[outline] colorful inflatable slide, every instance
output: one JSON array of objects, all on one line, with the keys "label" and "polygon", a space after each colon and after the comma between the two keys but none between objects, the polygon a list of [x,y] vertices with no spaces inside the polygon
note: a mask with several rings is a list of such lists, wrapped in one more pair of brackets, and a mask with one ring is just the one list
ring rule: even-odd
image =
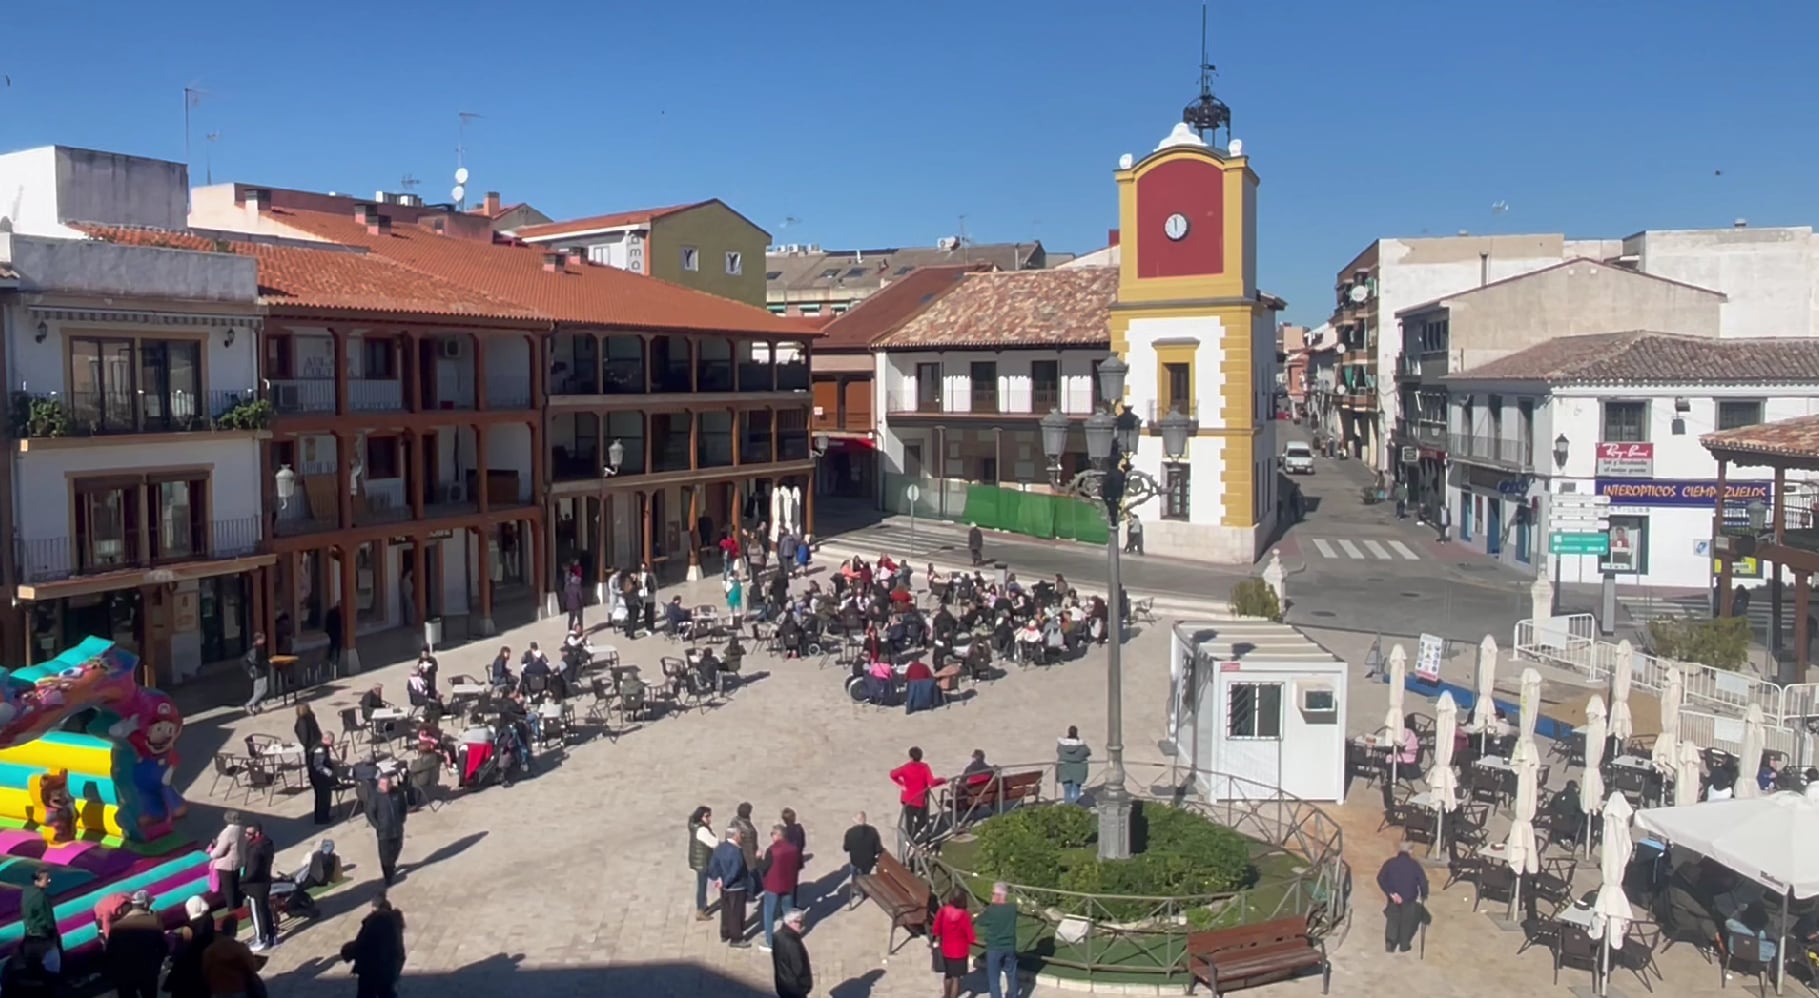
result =
[{"label": "colorful inflatable slide", "polygon": [[169,696],[137,684],[138,657],[99,638],[90,638],[50,662],[0,675],[0,952],[8,951],[21,939],[20,891],[41,867],[51,870],[50,892],[66,950],[75,951],[98,943],[93,909],[108,895],[145,889],[154,896],[154,908],[172,925],[181,921],[184,901],[208,888],[206,853],[173,832],[172,821],[185,813],[184,802],[171,785],[182,718]]}]

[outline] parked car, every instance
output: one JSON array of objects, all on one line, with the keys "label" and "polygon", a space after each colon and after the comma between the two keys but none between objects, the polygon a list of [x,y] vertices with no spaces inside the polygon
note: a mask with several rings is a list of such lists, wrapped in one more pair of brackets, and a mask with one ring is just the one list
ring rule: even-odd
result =
[{"label": "parked car", "polygon": [[1285,444],[1281,458],[1282,470],[1288,474],[1313,474],[1315,470],[1313,456],[1310,446],[1306,442],[1295,441]]}]

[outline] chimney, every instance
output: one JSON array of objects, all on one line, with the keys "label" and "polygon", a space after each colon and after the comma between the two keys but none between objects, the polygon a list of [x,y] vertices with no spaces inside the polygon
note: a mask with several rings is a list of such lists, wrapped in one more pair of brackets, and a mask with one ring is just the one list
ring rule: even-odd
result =
[{"label": "chimney", "polygon": [[1108,246],[1115,247],[1120,245],[1120,230],[1116,228],[1108,230],[1107,238],[1108,242]]},{"label": "chimney", "polygon": [[243,192],[243,202],[245,210],[250,214],[257,215],[263,210],[269,208],[271,199],[269,192],[258,188],[246,188]]},{"label": "chimney", "polygon": [[380,212],[377,206],[369,204],[364,204],[357,207],[356,216],[366,230],[369,235],[375,235],[388,234],[391,230],[391,218]]},{"label": "chimney", "polygon": [[1738,229],[1748,228],[1748,219],[1739,217],[1733,220],[1733,228]]},{"label": "chimney", "polygon": [[557,273],[565,270],[566,251],[556,251],[543,253],[543,270],[548,273]]},{"label": "chimney", "polygon": [[581,270],[585,263],[586,250],[582,247],[577,246],[568,248],[565,252],[564,270],[577,272]]},{"label": "chimney", "polygon": [[498,215],[501,208],[501,200],[500,193],[496,191],[487,191],[484,196],[482,208],[484,214],[490,218]]}]

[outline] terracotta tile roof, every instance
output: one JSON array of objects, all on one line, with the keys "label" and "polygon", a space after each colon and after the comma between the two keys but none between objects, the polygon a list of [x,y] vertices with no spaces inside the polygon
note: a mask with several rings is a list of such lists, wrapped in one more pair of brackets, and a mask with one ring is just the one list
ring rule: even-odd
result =
[{"label": "terracotta tile roof", "polygon": [[873,342],[874,350],[978,348],[1022,346],[1094,346],[1109,343],[1108,313],[1117,291],[1119,269],[1105,268],[968,273],[958,286],[896,330]]},{"label": "terracotta tile roof", "polygon": [[801,337],[805,330],[763,309],[612,267],[575,262],[566,271],[548,272],[544,268],[545,249],[435,233],[427,228],[402,224],[375,235],[352,216],[275,208],[269,212],[275,220],[328,241],[364,249],[414,270],[558,322],[638,329],[658,329]]},{"label": "terracotta tile roof", "polygon": [[701,201],[663,207],[633,210],[529,226],[515,231],[517,238],[528,240],[575,233],[634,226],[646,224],[658,218],[700,206],[709,202]]},{"label": "terracotta tile roof", "polygon": [[767,253],[767,291],[773,294],[820,291],[856,293],[878,289],[886,281],[903,277],[917,269],[933,266],[988,264],[1002,271],[1046,268],[1047,255],[1040,242],[1000,244],[976,244],[949,248],[919,247],[854,250],[825,250]]},{"label": "terracotta tile roof", "polygon": [[1757,455],[1819,461],[1819,415],[1810,415],[1701,435],[1700,442],[1709,450],[1722,455]]},{"label": "terracotta tile roof", "polygon": [[1783,383],[1819,383],[1819,340],[1804,338],[1753,338],[1713,339],[1645,330],[1557,338],[1442,379],[1449,382],[1498,380],[1620,384]]},{"label": "terracotta tile roof", "polygon": [[333,246],[310,248],[175,231],[80,224],[73,226],[94,237],[112,243],[203,252],[225,252],[256,258],[260,300],[269,307],[362,312],[535,320],[535,312],[416,271],[374,254]]},{"label": "terracotta tile roof", "polygon": [[816,351],[865,351],[879,338],[894,331],[930,307],[942,297],[960,286],[966,274],[991,270],[990,263],[919,268],[885,286],[882,290],[863,299],[849,311],[835,318],[825,328],[823,337],[816,342]]},{"label": "terracotta tile roof", "polygon": [[1722,292],[1585,257],[1573,257],[1537,270],[1525,272],[1435,298],[1398,310],[1395,314],[1398,319],[1432,309],[1444,303],[1449,303],[1464,297],[1519,281],[1529,280],[1566,267],[1585,265],[1600,268],[1633,277],[1642,278],[1709,294],[1721,299],[1725,297]]}]

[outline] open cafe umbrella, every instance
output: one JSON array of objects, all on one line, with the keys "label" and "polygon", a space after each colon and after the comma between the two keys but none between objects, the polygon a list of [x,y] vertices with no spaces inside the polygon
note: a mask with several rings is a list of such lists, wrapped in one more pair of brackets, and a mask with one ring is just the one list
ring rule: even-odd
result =
[{"label": "open cafe umbrella", "polygon": [[1388,748],[1391,767],[1391,783],[1395,784],[1404,727],[1404,706],[1406,683],[1406,651],[1400,643],[1393,647],[1389,657],[1388,668],[1389,702],[1385,717],[1385,744]]},{"label": "open cafe umbrella", "polygon": [[1512,763],[1516,773],[1516,793],[1512,822],[1505,841],[1505,858],[1508,866],[1518,874],[1517,884],[1511,900],[1510,919],[1515,920],[1520,900],[1522,877],[1539,872],[1539,855],[1533,823],[1537,805],[1538,759],[1532,751],[1525,756],[1517,759]]},{"label": "open cafe umbrella", "polygon": [[1676,765],[1674,803],[1675,807],[1685,807],[1698,803],[1702,771],[1702,760],[1699,746],[1689,741],[1682,741],[1679,745],[1679,757]]},{"label": "open cafe umbrella", "polygon": [[1436,833],[1434,850],[1438,850],[1444,841],[1444,814],[1456,809],[1458,802],[1458,775],[1453,765],[1454,741],[1458,725],[1458,710],[1450,692],[1443,692],[1437,702],[1434,761],[1427,775],[1429,794],[1437,813]]},{"label": "open cafe umbrella", "polygon": [[1602,968],[1601,977],[1608,983],[1611,950],[1620,949],[1634,913],[1624,890],[1624,877],[1633,852],[1630,825],[1633,810],[1622,794],[1613,792],[1603,809],[1602,826],[1601,882],[1593,905],[1590,934],[1593,939],[1602,938],[1601,955]]},{"label": "open cafe umbrella", "polygon": [[1739,759],[1739,776],[1735,784],[1734,795],[1738,798],[1754,798],[1761,795],[1756,778],[1765,744],[1764,716],[1759,704],[1752,704],[1746,709],[1741,752]]},{"label": "open cafe umbrella", "polygon": [[[1605,747],[1607,727],[1605,709],[1601,699],[1593,694],[1587,708],[1587,719],[1583,727],[1585,747],[1584,752],[1584,768],[1580,789],[1580,808],[1587,817],[1585,833],[1589,841],[1590,818],[1603,805],[1604,787],[1601,769]],[[1608,841],[1605,848],[1609,849]]]},{"label": "open cafe umbrella", "polygon": [[1472,710],[1468,729],[1479,734],[1480,741],[1479,750],[1482,755],[1490,730],[1495,724],[1496,713],[1494,700],[1495,682],[1498,648],[1494,638],[1486,634],[1479,647],[1476,695]]},{"label": "open cafe umbrella", "polygon": [[1617,646],[1611,679],[1611,700],[1609,714],[1609,735],[1624,743],[1635,733],[1629,700],[1630,689],[1634,671],[1635,651],[1633,646],[1627,639],[1620,642]]},{"label": "open cafe umbrella", "polygon": [[1680,708],[1683,697],[1683,681],[1680,667],[1670,665],[1667,670],[1664,688],[1659,701],[1660,730],[1652,749],[1652,761],[1658,770],[1671,775],[1678,762],[1678,725]]}]

